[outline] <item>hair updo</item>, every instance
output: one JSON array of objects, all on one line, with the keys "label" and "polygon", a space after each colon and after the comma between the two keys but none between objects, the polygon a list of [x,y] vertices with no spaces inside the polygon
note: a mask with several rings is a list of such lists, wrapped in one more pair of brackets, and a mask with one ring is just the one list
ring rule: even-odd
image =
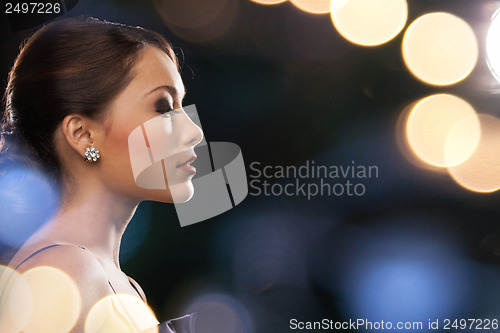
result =
[{"label": "hair updo", "polygon": [[[132,69],[141,52],[149,45],[160,48],[178,65],[176,57],[169,43],[159,34],[142,28],[107,22],[93,18],[71,18],[51,22],[40,29],[25,42],[8,76],[8,82],[4,97],[5,108],[0,125],[0,156],[23,154],[33,164],[44,171],[52,178],[59,183],[61,179],[61,163],[55,151],[55,134],[57,127],[68,114],[79,114],[94,119],[98,119],[103,116],[112,100],[126,87],[133,77]],[[8,147],[13,153],[6,153]]]}]

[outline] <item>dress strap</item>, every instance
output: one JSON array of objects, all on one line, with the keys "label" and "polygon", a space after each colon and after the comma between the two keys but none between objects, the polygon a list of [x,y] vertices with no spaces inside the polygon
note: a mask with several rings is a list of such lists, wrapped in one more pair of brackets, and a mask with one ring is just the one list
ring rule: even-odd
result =
[{"label": "dress strap", "polygon": [[[59,246],[76,246],[84,250],[86,250],[86,248],[82,246],[78,245],[70,244],[53,244],[41,248],[34,252],[23,260],[23,261],[16,266],[15,270],[16,270],[24,263],[33,257],[42,252],[48,249]],[[147,302],[146,301],[141,294],[138,289],[136,285],[128,278],[131,285],[141,299],[145,302]],[[116,294],[116,292],[113,286],[109,280],[108,279],[108,283],[112,291]],[[92,254],[93,253],[89,251],[89,253],[91,253]]]},{"label": "dress strap", "polygon": [[[70,244],[52,244],[39,249],[31,254],[23,260],[15,267],[14,271],[17,271],[20,266],[27,261],[36,255],[46,250],[57,246],[68,245]],[[5,291],[5,288],[12,277],[14,273],[13,271],[4,282],[0,285],[1,289],[0,296],[0,301],[3,297],[3,295]],[[77,245],[73,245],[85,250],[86,250],[85,247]]]},{"label": "dress strap", "polygon": [[163,331],[160,329],[159,333],[168,332],[172,331],[173,333],[177,332],[182,333],[195,333],[196,313],[191,313],[180,317],[169,320],[167,322],[163,323],[170,331]]},{"label": "dress strap", "polygon": [[[34,252],[18,264],[15,269],[16,270],[24,263],[36,255],[46,250],[57,246],[69,245],[71,244],[51,244],[53,245],[46,246],[42,248],[41,248]],[[84,250],[86,250],[85,247],[77,245],[73,245],[78,247]]]}]

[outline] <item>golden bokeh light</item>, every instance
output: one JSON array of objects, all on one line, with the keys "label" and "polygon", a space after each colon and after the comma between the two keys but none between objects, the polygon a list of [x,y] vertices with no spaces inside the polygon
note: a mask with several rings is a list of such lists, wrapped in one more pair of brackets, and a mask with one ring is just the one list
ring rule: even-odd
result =
[{"label": "golden bokeh light", "polygon": [[278,4],[288,1],[286,0],[250,0],[253,2],[260,4],[267,5],[271,5]]},{"label": "golden bokeh light", "polygon": [[18,272],[7,266],[0,265],[0,332],[18,332],[18,326],[15,322],[9,306],[9,299],[11,294],[12,288],[21,275]]},{"label": "golden bokeh light", "polygon": [[480,124],[476,112],[472,106],[464,100],[455,96],[447,94],[438,94],[424,98],[415,105],[408,117],[406,125],[406,137],[409,145],[414,153],[423,161],[433,166],[442,167],[453,166],[462,163],[472,155],[479,142],[481,134]]},{"label": "golden bokeh light", "polygon": [[478,59],[478,43],[474,32],[467,22],[452,14],[441,12],[437,12],[421,16],[410,25],[405,33],[402,45],[403,57],[407,67],[414,76],[426,83],[434,85],[449,85],[454,84],[466,78],[473,71]]},{"label": "golden bokeh light", "polygon": [[500,38],[500,10],[497,10],[492,17],[491,22],[486,38],[486,47],[487,63],[494,77],[500,82],[500,45],[498,42]]},{"label": "golden bokeh light", "polygon": [[40,266],[31,269],[23,273],[16,281],[12,288],[9,300],[9,304],[10,312],[19,330],[26,333],[36,332],[41,333],[68,332],[73,328],[80,315],[81,307],[81,299],[78,288],[72,279],[65,273],[53,267]]},{"label": "golden bokeh light", "polygon": [[340,2],[332,2],[331,17],[333,24],[339,33],[350,42],[364,46],[373,46],[382,44],[391,40],[400,33],[406,24],[408,13],[408,8],[406,0],[356,0],[342,1]]},{"label": "golden bokeh light", "polygon": [[330,12],[331,0],[290,0],[291,3],[299,9],[305,12],[313,14],[326,14]]},{"label": "golden bokeh light", "polygon": [[330,12],[331,11],[339,9],[350,1],[352,0],[331,0],[330,8]]},{"label": "golden bokeh light", "polygon": [[95,304],[89,312],[85,321],[85,333],[112,332],[129,333],[134,333],[150,329],[154,332],[154,327],[159,324],[152,310],[138,297],[126,294],[119,294],[117,295],[110,295],[104,298]]},{"label": "golden bokeh light", "polygon": [[500,189],[500,120],[492,115],[480,114],[479,118],[481,126],[481,138],[478,146],[472,155],[462,164],[448,168],[448,172],[457,183],[466,189],[477,192],[492,192]]},{"label": "golden bokeh light", "polygon": [[164,23],[172,33],[183,39],[191,42],[203,44],[212,42],[226,35],[229,31],[237,15],[239,8],[239,2],[231,0],[206,0],[202,1],[192,0],[175,1],[163,0],[154,0],[153,3],[157,11]]}]

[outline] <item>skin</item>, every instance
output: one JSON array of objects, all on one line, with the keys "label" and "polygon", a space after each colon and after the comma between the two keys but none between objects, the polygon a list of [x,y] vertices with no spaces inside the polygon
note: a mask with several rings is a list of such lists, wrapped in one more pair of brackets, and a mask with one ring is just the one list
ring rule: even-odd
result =
[{"label": "skin", "polygon": [[[15,256],[9,266],[14,267],[30,254],[42,247],[53,244],[71,244],[83,246],[87,251],[74,246],[64,246],[54,247],[42,252],[26,262],[17,270],[21,273],[38,266],[49,266],[57,268],[68,274],[77,285],[82,299],[81,313],[72,332],[82,332],[88,311],[101,299],[114,293],[108,284],[109,280],[118,294],[137,295],[120,267],[118,255],[122,236],[139,203],[144,200],[171,202],[177,197],[187,200],[193,195],[192,176],[175,167],[180,161],[193,154],[193,147],[200,142],[203,136],[200,128],[196,126],[182,110],[182,102],[185,92],[182,80],[173,61],[162,51],[152,46],[147,46],[137,60],[134,69],[135,76],[128,86],[112,101],[104,119],[94,120],[77,115],[67,115],[55,134],[57,153],[61,160],[65,176],[62,205],[58,214],[31,237]],[[128,144],[129,134],[137,127],[149,120],[159,116],[154,103],[161,98],[168,100],[169,106],[180,111],[164,117],[164,131],[159,137],[168,139],[165,144],[173,159],[165,164],[172,175],[168,179],[175,179],[175,186],[166,190],[147,190],[136,186],[131,167]],[[101,158],[95,163],[84,162],[85,148],[92,145],[100,150]],[[56,285],[46,287],[58,289]]]}]

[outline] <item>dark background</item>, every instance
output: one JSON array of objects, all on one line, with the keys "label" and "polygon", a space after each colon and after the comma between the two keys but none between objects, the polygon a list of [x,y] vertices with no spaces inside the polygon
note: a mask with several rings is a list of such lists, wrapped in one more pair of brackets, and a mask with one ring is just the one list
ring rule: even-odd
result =
[{"label": "dark background", "polygon": [[[90,15],[111,21],[142,26],[162,33],[173,45],[183,64],[182,73],[187,92],[185,105],[196,104],[207,141],[232,141],[241,147],[248,175],[252,174],[248,167],[254,160],[266,165],[302,165],[309,160],[324,165],[377,165],[380,177],[364,181],[367,193],[362,196],[316,196],[309,200],[302,196],[249,196],[236,208],[212,219],[184,228],[180,228],[173,205],[142,203],[124,238],[122,269],[141,284],[155,313],[162,320],[198,310],[200,332],[288,332],[290,318],[309,321],[327,318],[338,321],[361,318],[377,321],[423,321],[450,318],[498,318],[500,313],[500,270],[499,195],[469,192],[458,185],[445,173],[418,167],[408,159],[397,145],[398,119],[407,106],[423,97],[440,92],[452,93],[465,99],[479,112],[500,115],[498,85],[489,71],[485,61],[484,41],[489,20],[500,2],[488,0],[408,0],[409,15],[406,27],[419,16],[429,12],[446,11],[464,18],[476,32],[480,49],[478,64],[470,76],[458,84],[442,88],[425,85],[411,75],[404,65],[401,54],[402,33],[386,44],[368,48],[349,43],[335,31],[329,15],[314,15],[302,12],[288,2],[267,7],[247,0],[207,1],[170,1],[169,7],[179,11],[179,16],[195,20],[210,12],[210,4],[226,3],[225,11],[208,28],[180,30],[165,24],[151,1],[83,0],[67,4],[68,11],[64,16]],[[0,74],[4,86],[21,41],[38,28],[29,24],[41,18],[11,17],[1,13]],[[227,31],[216,38],[214,32],[221,26],[228,26]]]}]

